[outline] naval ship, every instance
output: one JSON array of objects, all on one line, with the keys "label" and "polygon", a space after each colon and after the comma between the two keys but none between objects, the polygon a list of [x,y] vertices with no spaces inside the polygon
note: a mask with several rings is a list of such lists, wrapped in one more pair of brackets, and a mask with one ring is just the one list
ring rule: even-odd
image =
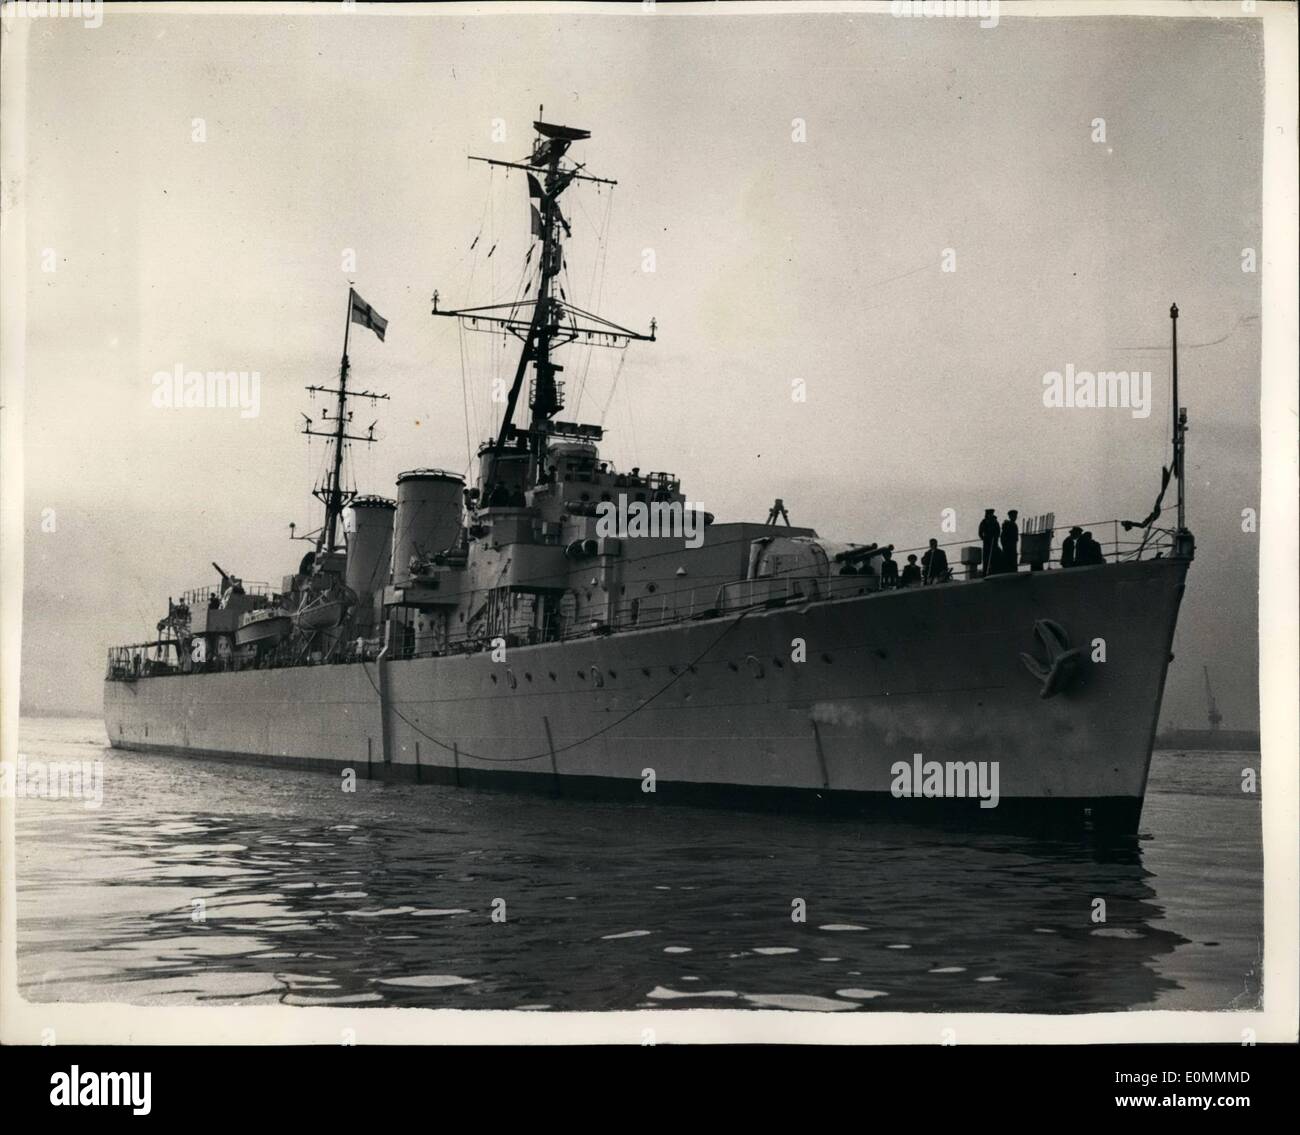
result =
[{"label": "naval ship", "polygon": [[[574,343],[623,347],[656,339],[654,320],[640,333],[574,306],[559,280],[570,223],[560,205],[567,189],[599,179],[568,154],[590,132],[537,120],[530,155],[515,162],[481,158],[527,189],[531,223],[527,289],[514,302],[445,309],[434,292],[431,315],[518,340],[521,346],[498,431],[479,447],[474,478],[432,468],[402,473],[390,498],[345,488],[344,451],[375,436],[354,431],[352,401],[385,396],[349,385],[348,334],[354,325],[383,339],[386,321],[350,287],[338,384],[311,388],[333,407],[302,432],[327,437],[328,471],[314,491],[325,511],[311,548],[277,586],[249,583],[214,563],[220,580],[173,598],[150,640],[110,649],[104,693],[106,730],[112,747],[251,761],[435,785],[515,788],[594,798],[863,812],[900,821],[955,816],[978,825],[1021,816],[1132,833],[1139,822],[1175,627],[1194,542],[1186,526],[1183,481],[1186,417],[1177,396],[1177,307],[1172,308],[1173,454],[1152,513],[1084,556],[1072,536],[1056,551],[1054,516],[1045,513],[1006,546],[1005,531],[945,546],[899,572],[886,536],[845,544],[793,524],[779,499],[764,520],[722,521],[690,505],[677,475],[620,468],[601,456],[602,426],[564,419],[563,348]],[[1162,522],[1170,479],[1177,481],[1176,523]]]}]

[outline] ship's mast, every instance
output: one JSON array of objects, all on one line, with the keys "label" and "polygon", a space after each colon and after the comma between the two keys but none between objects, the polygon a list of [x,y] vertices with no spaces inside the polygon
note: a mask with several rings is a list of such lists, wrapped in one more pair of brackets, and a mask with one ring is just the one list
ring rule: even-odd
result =
[{"label": "ship's mast", "polygon": [[[305,388],[311,393],[324,393],[337,395],[333,420],[328,409],[322,412],[322,422],[333,422],[333,428],[327,431],[315,430],[310,417],[302,431],[305,435],[327,437],[329,449],[329,473],[325,484],[317,486],[312,493],[326,505],[324,523],[315,535],[317,555],[339,550],[337,535],[338,522],[343,510],[356,493],[343,487],[342,478],[344,446],[347,441],[375,442],[373,422],[365,435],[354,435],[347,432],[354,413],[348,409],[348,400],[354,398],[368,398],[372,405],[378,400],[388,400],[388,395],[367,390],[353,391],[348,390],[349,361],[348,350],[351,323],[357,318],[359,298],[350,285],[349,289],[344,341],[337,388],[310,385]],[[365,314],[371,310],[361,301]]]},{"label": "ship's mast", "polygon": [[522,340],[523,345],[493,450],[493,477],[505,445],[516,433],[513,420],[529,363],[535,374],[529,399],[530,423],[527,433],[534,475],[540,473],[546,445],[547,423],[563,406],[563,384],[555,378],[564,369],[553,360],[554,349],[580,338],[600,346],[625,346],[633,340],[654,341],[656,325],[652,319],[649,334],[640,334],[578,308],[556,292],[563,263],[563,241],[572,230],[559,205],[560,197],[575,180],[613,186],[618,183],[583,172],[584,166],[563,161],[571,144],[590,138],[589,131],[544,122],[540,119],[533,123],[537,136],[529,158],[515,162],[476,157],[470,159],[525,172],[528,180],[533,236],[540,240],[541,252],[536,270],[534,299],[509,303],[440,311],[435,291],[432,314],[457,318],[472,330],[503,328]]},{"label": "ship's mast", "polygon": [[1177,330],[1178,308],[1174,303],[1170,308],[1171,328],[1172,378],[1173,456],[1174,474],[1178,480],[1177,501],[1177,530],[1181,532],[1186,529],[1185,500],[1184,451],[1185,444],[1186,414],[1179,402],[1178,358],[1177,353]]}]

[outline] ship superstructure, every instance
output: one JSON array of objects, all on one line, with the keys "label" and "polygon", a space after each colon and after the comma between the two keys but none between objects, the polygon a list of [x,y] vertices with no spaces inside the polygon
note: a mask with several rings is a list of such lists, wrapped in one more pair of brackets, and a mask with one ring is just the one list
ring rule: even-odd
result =
[{"label": "ship superstructure", "polygon": [[[1045,809],[1131,828],[1137,822],[1192,539],[1184,524],[1182,461],[1186,416],[1174,398],[1172,478],[1178,478],[1178,526],[1161,528],[1163,492],[1149,518],[1116,526],[1108,557],[1058,559],[1053,550],[1054,517],[1029,525],[1011,557],[993,564],[986,539],[928,553],[914,577],[898,572],[889,542],[835,543],[791,524],[780,501],[762,522],[721,522],[690,503],[674,473],[620,468],[601,456],[602,426],[564,419],[564,347],[575,342],[621,347],[656,338],[655,322],[639,333],[574,305],[558,283],[570,226],[563,195],[581,181],[603,183],[568,155],[589,133],[539,120],[529,156],[495,164],[523,174],[532,220],[531,283],[514,302],[446,309],[435,291],[432,315],[517,338],[520,348],[499,429],[479,450],[475,484],[448,470],[416,469],[399,476],[394,500],[343,488],[344,447],[375,439],[354,429],[351,401],[385,396],[350,387],[346,337],[337,386],[308,388],[336,399],[333,412],[303,431],[328,437],[327,477],[316,489],[326,513],[311,550],[276,591],[221,573],[222,585],[170,604],[155,641],[111,651],[105,701],[111,743],[336,768],[455,784],[504,783],[552,790],[743,802],[774,798],[881,806],[906,819],[945,803],[971,812],[973,793],[950,792],[954,775],[997,778],[995,808],[984,794],[978,816]],[[350,288],[347,320],[383,335],[384,320]],[[900,766],[940,769],[939,792],[930,792]]]}]

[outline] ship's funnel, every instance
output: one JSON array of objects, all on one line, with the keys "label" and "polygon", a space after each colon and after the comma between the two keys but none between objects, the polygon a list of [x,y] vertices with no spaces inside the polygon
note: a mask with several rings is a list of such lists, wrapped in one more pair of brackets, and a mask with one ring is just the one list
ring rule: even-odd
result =
[{"label": "ship's funnel", "polygon": [[392,569],[393,583],[406,586],[411,580],[410,562],[413,557],[422,557],[445,551],[456,542],[461,528],[462,496],[465,484],[463,477],[437,469],[422,469],[402,473],[397,479],[397,502],[393,536]]},{"label": "ship's funnel", "polygon": [[346,586],[356,592],[361,600],[358,608],[364,610],[369,606],[365,599],[381,590],[388,581],[391,560],[395,502],[379,496],[360,496],[353,499],[342,515],[347,544],[347,554],[344,578]]}]

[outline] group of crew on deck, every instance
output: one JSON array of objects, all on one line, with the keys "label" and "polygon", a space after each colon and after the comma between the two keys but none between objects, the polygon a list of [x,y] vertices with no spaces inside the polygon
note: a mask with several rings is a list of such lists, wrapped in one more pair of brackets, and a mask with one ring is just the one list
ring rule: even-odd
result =
[{"label": "group of crew on deck", "polygon": [[878,575],[881,589],[905,588],[946,581],[952,578],[945,551],[938,546],[937,539],[931,538],[929,548],[920,559],[914,554],[909,554],[900,574],[898,562],[893,559],[892,550],[888,548],[882,549],[879,571],[872,567],[869,558],[857,566],[852,562],[846,562],[840,569],[840,575]]},{"label": "group of crew on deck", "polygon": [[[878,575],[881,589],[905,588],[949,581],[953,577],[946,553],[932,537],[918,564],[918,555],[909,554],[901,572],[889,548],[882,549],[879,571],[873,568],[869,558],[858,565],[847,561],[840,569],[840,575]],[[986,509],[978,530],[982,547],[981,576],[1017,572],[1020,537],[1017,509],[1008,510],[1006,519],[999,523],[994,509]],[[1100,565],[1106,563],[1103,549],[1092,533],[1077,526],[1071,528],[1062,545],[1060,564],[1062,568]],[[1030,562],[1031,570],[1042,571],[1046,563]]]},{"label": "group of crew on deck", "polygon": [[1061,561],[1062,568],[1100,565],[1105,563],[1105,555],[1099,542],[1095,540],[1091,531],[1086,532],[1077,526],[1070,529],[1070,533],[1063,542]]},{"label": "group of crew on deck", "polygon": [[[1020,535],[1017,522],[1018,510],[1008,510],[1007,519],[999,523],[994,509],[985,509],[985,515],[979,526],[978,533],[982,547],[981,575],[987,575],[1017,572]],[[1063,543],[1060,563],[1062,568],[1105,564],[1103,549],[1091,532],[1076,526],[1071,528]],[[1046,561],[1028,557],[1032,571],[1042,571]],[[1042,544],[1044,558],[1049,541]]]}]

